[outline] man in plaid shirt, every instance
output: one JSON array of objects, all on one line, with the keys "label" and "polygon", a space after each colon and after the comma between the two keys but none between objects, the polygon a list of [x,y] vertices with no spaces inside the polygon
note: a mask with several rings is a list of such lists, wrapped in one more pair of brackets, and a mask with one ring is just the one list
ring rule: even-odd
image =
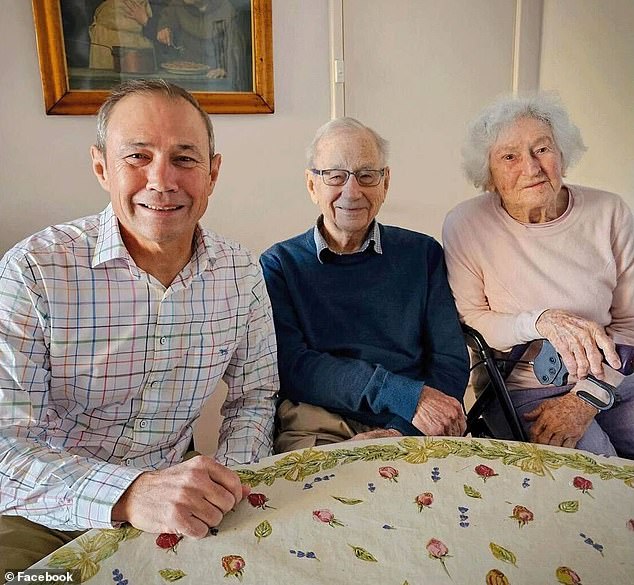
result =
[{"label": "man in plaid shirt", "polygon": [[[208,117],[189,93],[160,79],[126,82],[112,92],[97,115],[97,143],[92,148],[93,169],[101,186],[110,193],[111,204],[100,214],[48,228],[16,245],[0,262],[0,572],[24,569],[90,527],[114,527],[126,522],[144,531],[176,533],[200,539],[249,493],[228,465],[248,463],[271,453],[274,400],[278,387],[275,340],[270,304],[259,266],[247,250],[199,226],[218,177],[222,157],[214,152],[213,131]],[[222,378],[228,387],[216,457],[184,458],[192,436],[192,424]]]}]

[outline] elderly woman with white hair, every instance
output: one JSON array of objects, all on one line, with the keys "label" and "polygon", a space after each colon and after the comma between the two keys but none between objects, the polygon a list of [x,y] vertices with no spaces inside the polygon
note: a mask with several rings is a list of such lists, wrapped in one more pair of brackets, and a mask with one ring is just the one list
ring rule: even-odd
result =
[{"label": "elderly woman with white hair", "polygon": [[[513,346],[547,338],[560,355],[569,372],[571,385],[541,386],[529,364],[517,364],[507,380],[513,402],[532,442],[585,449],[594,453],[634,458],[634,376],[624,376],[616,371],[621,365],[614,343],[634,345],[634,223],[631,210],[618,195],[591,188],[567,184],[563,178],[568,168],[586,151],[579,129],[570,121],[566,111],[554,94],[540,94],[530,97],[505,97],[484,110],[471,126],[463,153],[466,176],[485,193],[460,204],[447,215],[442,233],[450,283],[462,321],[480,332],[492,347],[504,353]],[[602,410],[597,409],[588,375],[616,386],[614,405]],[[494,408],[489,419],[495,427],[501,413]]]}]

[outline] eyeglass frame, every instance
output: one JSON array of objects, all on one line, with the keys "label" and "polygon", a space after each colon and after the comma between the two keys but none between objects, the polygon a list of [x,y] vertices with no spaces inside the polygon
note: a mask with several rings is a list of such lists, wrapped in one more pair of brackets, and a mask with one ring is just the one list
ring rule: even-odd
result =
[{"label": "eyeglass frame", "polygon": [[[387,167],[383,167],[382,169],[361,169],[357,171],[350,171],[346,169],[338,169],[334,168],[324,169],[319,169],[313,168],[309,169],[311,173],[321,176],[323,182],[326,186],[333,187],[342,187],[346,185],[349,180],[351,175],[354,175],[358,185],[365,187],[374,187],[379,185],[382,178],[384,178]],[[339,185],[328,185],[323,173],[337,171],[347,175],[345,181]],[[378,172],[379,176],[377,182],[373,184],[363,184],[359,182],[358,174],[364,172]]]}]

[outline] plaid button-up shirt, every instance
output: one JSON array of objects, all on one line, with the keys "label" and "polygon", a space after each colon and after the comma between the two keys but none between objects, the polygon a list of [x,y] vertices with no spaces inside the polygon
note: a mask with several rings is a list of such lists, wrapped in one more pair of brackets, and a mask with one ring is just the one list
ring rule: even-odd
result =
[{"label": "plaid button-up shirt", "polygon": [[216,459],[225,464],[244,464],[270,454],[275,398],[278,387],[276,351],[270,304],[258,264],[245,249],[198,227],[192,259],[167,289],[156,279],[137,267],[123,244],[116,219],[110,205],[100,214],[47,229],[12,248],[0,263],[0,513],[19,514],[41,524],[70,530],[91,527],[111,527],[111,508],[134,479],[144,470],[163,468],[180,462],[192,436],[192,426],[206,400],[213,394],[221,378],[228,385]]}]

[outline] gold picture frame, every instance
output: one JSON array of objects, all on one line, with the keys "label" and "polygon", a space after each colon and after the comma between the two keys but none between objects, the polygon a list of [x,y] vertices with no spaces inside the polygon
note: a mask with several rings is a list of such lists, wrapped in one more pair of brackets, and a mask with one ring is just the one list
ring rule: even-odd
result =
[{"label": "gold picture frame", "polygon": [[[213,86],[219,84],[214,80],[181,76],[157,68],[152,74],[121,72],[114,73],[103,70],[70,67],[67,58],[65,30],[62,20],[61,0],[32,0],[34,20],[45,108],[47,115],[91,115],[96,113],[108,94],[109,88],[130,77],[163,77],[183,86],[193,94],[208,113],[221,114],[241,114],[274,113],[273,57],[272,50],[272,11],[271,0],[250,0],[250,24],[251,42],[249,54],[251,63],[251,91],[215,90]],[[85,88],[73,87],[75,78],[96,87]]]}]

